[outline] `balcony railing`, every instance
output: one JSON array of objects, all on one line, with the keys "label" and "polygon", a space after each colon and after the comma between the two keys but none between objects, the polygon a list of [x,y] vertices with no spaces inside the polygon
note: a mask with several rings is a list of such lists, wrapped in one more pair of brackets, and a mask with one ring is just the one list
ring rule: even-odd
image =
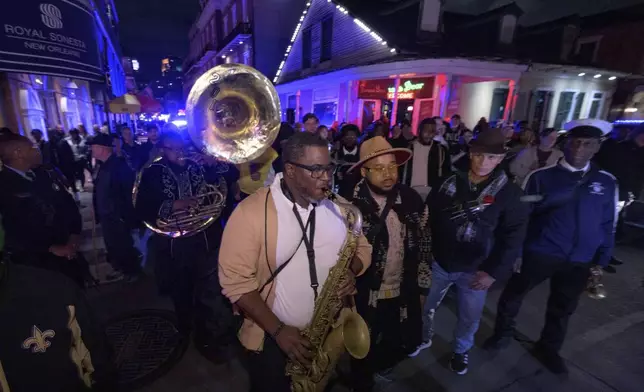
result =
[{"label": "balcony railing", "polygon": [[235,40],[240,38],[245,39],[249,38],[252,34],[252,28],[250,23],[238,23],[235,27],[228,35],[224,37],[224,39],[220,41],[219,47],[219,51],[226,48],[229,44]]}]

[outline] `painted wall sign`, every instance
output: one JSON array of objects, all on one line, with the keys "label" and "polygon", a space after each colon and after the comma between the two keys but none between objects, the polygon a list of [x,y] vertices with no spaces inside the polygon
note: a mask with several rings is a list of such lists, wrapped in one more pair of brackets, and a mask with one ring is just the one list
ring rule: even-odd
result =
[{"label": "painted wall sign", "polygon": [[397,93],[395,90],[395,79],[364,80],[359,82],[358,98],[363,99],[392,99],[397,95],[398,99],[432,98],[434,87],[434,77],[420,78],[402,79]]},{"label": "painted wall sign", "polygon": [[58,76],[78,78],[97,81],[104,81],[104,75],[100,67],[99,53],[96,42],[97,36],[94,15],[85,0],[21,0],[12,3],[0,12],[0,70],[12,72],[24,72],[48,74]]}]

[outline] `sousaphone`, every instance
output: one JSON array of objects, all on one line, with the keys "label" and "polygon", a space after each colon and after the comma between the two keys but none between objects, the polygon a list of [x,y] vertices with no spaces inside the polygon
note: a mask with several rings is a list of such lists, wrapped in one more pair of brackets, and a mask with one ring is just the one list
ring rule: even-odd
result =
[{"label": "sousaphone", "polygon": [[[190,91],[186,105],[187,131],[195,147],[202,153],[232,164],[239,164],[251,161],[260,156],[269,148],[279,133],[281,114],[279,97],[271,82],[262,74],[254,68],[239,64],[222,64],[210,69],[198,78]],[[189,236],[205,230],[219,217],[226,201],[226,193],[225,184],[215,185],[208,184],[196,197],[199,201],[199,207],[190,210],[176,211],[166,220],[159,219],[155,222],[143,222],[147,227],[158,234],[173,237]],[[136,205],[142,175],[150,166],[159,163],[157,159],[142,169],[137,175],[133,191],[133,201]]]}]

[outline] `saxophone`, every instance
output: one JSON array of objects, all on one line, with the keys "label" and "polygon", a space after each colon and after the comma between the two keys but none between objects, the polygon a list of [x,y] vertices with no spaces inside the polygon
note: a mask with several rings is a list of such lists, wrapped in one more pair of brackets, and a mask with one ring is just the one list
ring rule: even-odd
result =
[{"label": "saxophone", "polygon": [[336,295],[337,291],[345,282],[347,278],[346,274],[351,264],[357,247],[358,239],[362,233],[362,215],[358,208],[349,202],[340,202],[336,196],[328,191],[327,196],[337,204],[346,218],[347,228],[347,236],[339,252],[339,258],[337,264],[331,268],[329,275],[316,301],[311,322],[301,333],[311,344],[313,355],[311,366],[307,367],[296,361],[288,361],[286,368],[286,374],[291,377],[291,392],[322,392],[326,385],[341,356],[345,350],[354,357],[360,359],[365,358],[369,350],[370,342],[369,331],[365,321],[354,309],[347,307],[347,303]]}]

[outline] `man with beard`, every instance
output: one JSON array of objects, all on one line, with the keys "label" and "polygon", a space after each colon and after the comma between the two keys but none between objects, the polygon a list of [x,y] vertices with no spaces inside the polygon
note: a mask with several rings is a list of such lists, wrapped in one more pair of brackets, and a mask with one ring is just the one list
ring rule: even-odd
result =
[{"label": "man with beard", "polygon": [[[181,334],[187,336],[194,330],[194,342],[199,352],[214,363],[226,358],[222,350],[230,337],[233,321],[232,312],[220,292],[217,276],[217,252],[221,242],[222,226],[220,220],[216,220],[206,229],[197,233],[179,234],[175,232],[164,235],[156,233],[149,239],[149,247],[155,261],[155,274],[161,294],[169,294],[173,301],[179,323],[178,328]],[[156,228],[158,219],[172,225],[172,216],[174,212],[199,208],[199,195],[206,191],[208,183],[214,185],[223,195],[225,200],[227,191],[225,181],[221,174],[220,166],[214,159],[204,158],[206,165],[184,159],[184,140],[179,133],[165,131],[157,144],[162,157],[143,170],[135,206],[138,217]]]},{"label": "man with beard", "polygon": [[403,170],[403,177],[401,182],[414,188],[421,196],[425,200],[431,189],[440,183],[442,177],[447,176],[451,171],[451,162],[447,148],[439,142],[435,141],[437,133],[436,121],[432,118],[426,118],[419,124],[419,138],[410,145],[413,152],[413,158],[406,163]]},{"label": "man with beard", "polygon": [[336,184],[338,187],[338,194],[343,197],[348,199],[352,196],[354,188],[359,179],[359,173],[355,171],[351,173],[346,173],[350,166],[359,160],[357,140],[359,136],[359,129],[356,125],[350,124],[346,124],[341,129],[341,146],[333,156],[338,166],[336,173]]},{"label": "man with beard", "polygon": [[[220,252],[219,275],[224,294],[243,312],[244,322],[238,334],[241,344],[247,349],[251,392],[290,392],[290,380],[285,374],[287,360],[297,361],[305,365],[310,364],[310,344],[300,333],[312,320],[317,294],[323,290],[329,272],[336,264],[347,233],[343,208],[325,196],[335,167],[331,162],[327,142],[311,132],[299,132],[289,138],[283,146],[284,172],[277,174],[271,186],[259,190],[242,201],[234,211],[226,226]],[[354,294],[355,277],[363,273],[370,263],[371,247],[362,235],[358,240],[356,253],[347,272],[346,284],[336,293],[341,297]]]},{"label": "man with beard", "polygon": [[372,246],[372,263],[364,275],[357,279],[356,285],[358,292],[356,299],[357,309],[370,327],[371,339],[371,348],[366,359],[352,361],[354,391],[371,391],[374,383],[373,376],[375,372],[380,372],[391,368],[405,356],[414,352],[421,342],[421,317],[420,296],[426,296],[430,281],[429,254],[428,209],[418,194],[407,185],[398,184],[398,167],[411,158],[411,150],[403,148],[394,148],[380,135],[363,142],[360,151],[360,161],[350,168],[350,172],[359,170],[363,179],[356,186],[351,202],[358,207],[362,213],[365,236]]},{"label": "man with beard", "polygon": [[456,172],[433,190],[428,200],[431,213],[432,251],[435,260],[432,266],[432,284],[424,308],[423,342],[420,349],[431,347],[435,311],[450,287],[455,285],[458,300],[457,307],[457,325],[454,333],[453,354],[450,363],[450,369],[461,376],[468,371],[468,353],[474,343],[474,336],[478,329],[488,289],[497,280],[502,280],[510,274],[514,263],[519,256],[528,220],[529,206],[520,200],[523,191],[510,180],[499,165],[505,157],[505,137],[500,129],[491,129],[480,133],[470,144],[470,165],[467,172]]},{"label": "man with beard", "polygon": [[544,328],[534,350],[536,357],[554,374],[567,374],[567,367],[564,360],[559,354],[565,338],[569,319],[576,309],[580,295],[585,291],[592,268],[598,273],[602,272],[593,263],[603,266],[608,265],[613,251],[616,208],[619,192],[615,178],[591,164],[590,160],[600,147],[600,138],[611,130],[611,124],[603,120],[585,119],[573,121],[564,125],[568,132],[564,150],[564,157],[557,165],[536,170],[527,177],[525,183],[526,196],[535,201],[523,250],[523,261],[520,272],[513,275],[504,290],[499,300],[494,336],[486,342],[486,348],[496,350],[508,346],[514,333],[515,321],[523,300],[530,290],[550,278],[550,295],[548,299]]}]

